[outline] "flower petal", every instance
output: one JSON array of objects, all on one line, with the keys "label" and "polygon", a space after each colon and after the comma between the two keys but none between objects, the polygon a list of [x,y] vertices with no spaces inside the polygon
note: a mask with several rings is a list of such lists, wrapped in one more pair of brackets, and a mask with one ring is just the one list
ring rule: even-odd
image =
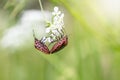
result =
[{"label": "flower petal", "polygon": [[54,11],[57,12],[58,12],[58,7],[54,7]]}]

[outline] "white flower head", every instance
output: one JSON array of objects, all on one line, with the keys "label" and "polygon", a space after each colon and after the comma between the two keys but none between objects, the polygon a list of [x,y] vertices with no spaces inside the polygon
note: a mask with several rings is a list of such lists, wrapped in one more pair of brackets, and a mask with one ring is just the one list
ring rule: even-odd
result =
[{"label": "white flower head", "polygon": [[58,10],[58,7],[54,7],[54,12],[58,12],[59,8]]},{"label": "white flower head", "polygon": [[50,24],[48,28],[46,28],[46,33],[48,33],[53,30],[56,29],[61,30],[59,29],[63,29],[64,25],[64,20],[63,22],[64,14],[65,13],[61,13],[61,10],[60,12],[58,7],[54,7],[54,11],[52,13],[52,22],[50,22]]},{"label": "white flower head", "polygon": [[54,7],[54,12],[52,12],[52,15],[57,15],[61,14],[61,10],[60,12],[58,7]]},{"label": "white flower head", "polygon": [[[64,20],[63,22],[64,14],[63,12],[62,14],[61,10],[60,12],[58,7],[54,7],[54,11],[52,13],[52,18],[51,22],[49,21],[50,22],[46,24],[49,24],[46,29],[46,33],[50,35],[48,36],[52,36],[52,38],[46,38],[49,39],[45,41],[50,42],[56,40],[56,37],[60,37],[62,33],[63,34],[65,33],[61,32],[65,30],[63,30],[64,26]],[[54,34],[54,35],[53,36],[53,34]]]}]

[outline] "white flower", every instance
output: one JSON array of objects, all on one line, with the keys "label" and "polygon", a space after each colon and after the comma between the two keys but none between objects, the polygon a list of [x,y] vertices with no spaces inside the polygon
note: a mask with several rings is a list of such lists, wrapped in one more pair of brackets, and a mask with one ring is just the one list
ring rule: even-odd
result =
[{"label": "white flower", "polygon": [[54,12],[58,12],[58,7],[54,7]]},{"label": "white flower", "polygon": [[56,38],[55,34],[51,34],[50,36],[51,36],[53,40],[56,40]]},{"label": "white flower", "polygon": [[53,39],[50,37],[48,37],[47,40],[49,43],[53,42]]},{"label": "white flower", "polygon": [[57,29],[53,29],[55,30],[51,30],[53,31],[51,32],[57,36],[61,35],[60,34],[58,30]]},{"label": "white flower", "polygon": [[60,12],[58,7],[54,7],[54,12],[52,12],[52,15],[57,15],[61,14],[61,10]]},{"label": "white flower", "polygon": [[54,22],[51,22],[49,27],[47,28],[46,29],[46,33],[48,33],[52,32],[51,35],[53,33],[57,35],[58,37],[60,34],[60,31],[61,33],[62,35],[63,33],[62,34],[61,30],[63,30],[64,24],[63,17],[64,19],[64,15],[65,14],[61,13],[61,10],[60,12],[58,7],[54,7],[54,12],[52,12],[52,18],[53,16],[52,20],[53,19],[52,21]]},{"label": "white flower", "polygon": [[47,28],[46,29],[46,33],[48,33],[52,32],[52,30],[56,29],[55,25],[50,24],[52,25],[51,26]]},{"label": "white flower", "polygon": [[61,10],[60,12],[58,7],[54,7],[54,11],[52,13],[52,20],[51,21],[47,21],[46,25],[47,24],[46,28],[47,27],[45,31],[48,35],[48,36],[45,40],[41,40],[45,43],[49,42],[50,43],[55,41],[61,38],[62,35],[64,35],[64,31],[63,33],[64,29],[63,31],[64,23],[63,19],[64,17],[64,13],[61,13]]},{"label": "white flower", "polygon": [[44,43],[46,42],[46,37],[44,37],[46,36],[42,37],[41,42]]},{"label": "white flower", "polygon": [[45,44],[45,43],[49,42],[50,43],[54,41],[50,36],[48,37],[43,37],[41,40],[41,42]]}]

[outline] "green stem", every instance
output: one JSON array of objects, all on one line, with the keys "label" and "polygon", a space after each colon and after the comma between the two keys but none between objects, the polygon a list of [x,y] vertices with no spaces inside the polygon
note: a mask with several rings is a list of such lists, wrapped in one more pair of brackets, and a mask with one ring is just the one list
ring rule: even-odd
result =
[{"label": "green stem", "polygon": [[44,14],[44,12],[41,0],[39,0],[39,3],[41,10],[43,17],[46,23],[48,22]]},{"label": "green stem", "polygon": [[41,0],[39,0],[39,4],[42,12],[43,12],[43,8],[42,5]]}]

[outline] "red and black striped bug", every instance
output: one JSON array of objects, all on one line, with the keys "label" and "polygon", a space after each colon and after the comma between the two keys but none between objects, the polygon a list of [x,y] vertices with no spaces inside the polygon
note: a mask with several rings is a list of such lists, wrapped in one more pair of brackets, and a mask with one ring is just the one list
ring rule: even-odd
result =
[{"label": "red and black striped bug", "polygon": [[42,40],[43,39],[39,40],[35,37],[35,34],[33,30],[33,36],[35,41],[34,45],[36,49],[47,54],[50,54],[50,52],[48,48],[42,41]]},{"label": "red and black striped bug", "polygon": [[50,51],[51,54],[52,52],[52,54],[56,52],[57,52],[65,47],[68,43],[68,39],[67,35],[63,37],[56,43],[54,45]]},{"label": "red and black striped bug", "polygon": [[47,46],[43,43],[43,39],[39,40],[35,37],[34,31],[33,30],[33,35],[35,40],[35,44],[34,45],[36,49],[44,53],[48,54],[52,54],[59,51],[65,47],[68,43],[68,39],[67,35],[62,37],[63,38],[59,38],[61,39],[56,42],[58,43],[55,43],[51,49],[50,51]]}]

